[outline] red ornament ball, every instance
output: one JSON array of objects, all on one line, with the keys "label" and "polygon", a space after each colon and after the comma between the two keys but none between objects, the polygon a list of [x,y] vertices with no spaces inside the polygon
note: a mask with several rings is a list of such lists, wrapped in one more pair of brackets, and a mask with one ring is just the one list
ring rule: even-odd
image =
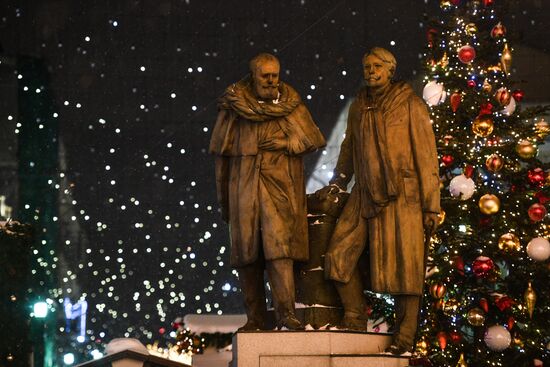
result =
[{"label": "red ornament ball", "polygon": [[458,57],[461,62],[466,64],[471,62],[475,59],[476,55],[476,51],[475,50],[472,46],[468,45],[463,45],[458,51]]},{"label": "red ornament ball", "polygon": [[462,339],[461,334],[457,331],[450,331],[449,334],[451,341],[453,344],[457,344],[460,343],[461,339]]},{"label": "red ornament ball", "polygon": [[471,164],[470,166],[469,164],[464,167],[463,174],[468,178],[472,178],[475,171],[475,169]]},{"label": "red ornament ball", "polygon": [[163,335],[166,331],[167,330],[163,327],[162,327],[160,328],[159,329],[159,334]]},{"label": "red ornament ball", "polygon": [[491,271],[494,267],[494,263],[493,262],[490,258],[483,256],[478,256],[474,261],[472,265],[473,271],[477,278],[478,277],[486,277]]},{"label": "red ornament ball", "polygon": [[492,111],[494,106],[490,103],[484,103],[486,104],[482,104],[480,108],[479,116],[492,114]]},{"label": "red ornament ball", "polygon": [[492,6],[494,2],[494,0],[483,0],[483,5],[487,7],[490,6]]},{"label": "red ornament ball", "polygon": [[521,101],[524,97],[524,91],[520,90],[514,90],[512,93],[513,98],[518,102],[522,102]]},{"label": "red ornament ball", "polygon": [[544,205],[538,203],[532,204],[528,210],[528,215],[531,220],[535,222],[541,221],[547,214],[547,210]]},{"label": "red ornament ball", "polygon": [[476,82],[473,80],[468,80],[467,82],[467,86],[471,88],[474,88],[476,86]]},{"label": "red ornament ball", "polygon": [[461,0],[450,0],[451,4],[455,6],[459,6],[461,2]]},{"label": "red ornament ball", "polygon": [[454,161],[454,157],[452,155],[448,154],[441,156],[441,160],[444,166],[447,167],[451,166],[452,165]]},{"label": "red ornament ball", "polygon": [[541,187],[544,185],[546,178],[546,172],[540,168],[535,168],[528,171],[528,179],[531,184],[537,186]]}]

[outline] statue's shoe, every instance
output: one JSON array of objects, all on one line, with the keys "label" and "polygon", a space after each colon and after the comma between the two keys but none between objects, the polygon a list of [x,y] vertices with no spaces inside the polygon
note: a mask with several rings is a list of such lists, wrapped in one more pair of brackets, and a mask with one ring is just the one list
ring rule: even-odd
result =
[{"label": "statue's shoe", "polygon": [[345,315],[342,320],[340,325],[338,327],[342,329],[346,329],[360,331],[367,331],[368,327],[368,319],[362,316],[353,316]]},{"label": "statue's shoe", "polygon": [[278,329],[282,329],[285,328],[289,330],[305,330],[305,328],[303,324],[299,321],[293,313],[288,313],[278,321],[277,326]]}]

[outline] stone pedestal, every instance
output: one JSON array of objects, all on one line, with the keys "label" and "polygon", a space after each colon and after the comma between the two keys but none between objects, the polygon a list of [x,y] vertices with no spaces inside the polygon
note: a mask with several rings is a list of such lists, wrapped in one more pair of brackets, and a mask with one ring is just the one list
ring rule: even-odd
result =
[{"label": "stone pedestal", "polygon": [[266,332],[238,332],[233,338],[233,356],[232,367],[353,367],[408,367],[409,358],[380,353],[391,344],[391,334],[332,331],[268,331]]}]

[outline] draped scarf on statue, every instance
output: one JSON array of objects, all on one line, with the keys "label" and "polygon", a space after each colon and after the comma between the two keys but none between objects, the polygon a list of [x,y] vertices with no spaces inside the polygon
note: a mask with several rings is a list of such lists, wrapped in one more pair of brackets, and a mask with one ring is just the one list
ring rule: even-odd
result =
[{"label": "draped scarf on statue", "polygon": [[362,166],[358,179],[376,206],[378,212],[391,201],[396,200],[398,191],[396,182],[390,166],[387,142],[386,126],[390,122],[386,120],[390,112],[405,102],[413,92],[410,86],[402,82],[397,82],[389,85],[375,95],[370,95],[365,87],[360,91],[357,98],[361,101],[362,110],[358,149],[360,149],[359,156],[368,158],[358,164]]}]

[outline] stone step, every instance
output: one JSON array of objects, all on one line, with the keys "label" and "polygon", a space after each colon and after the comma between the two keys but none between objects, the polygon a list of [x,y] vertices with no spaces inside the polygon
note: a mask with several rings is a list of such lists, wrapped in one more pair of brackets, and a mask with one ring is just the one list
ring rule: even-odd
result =
[{"label": "stone step", "polygon": [[288,367],[293,366],[310,367],[367,367],[371,366],[384,367],[404,367],[408,365],[409,358],[380,354],[391,344],[391,334],[325,330],[315,330],[313,331],[270,331],[238,332],[233,338],[233,356],[232,367]]},{"label": "stone step", "polygon": [[364,355],[362,356],[260,356],[259,367],[294,367],[298,366],[303,367],[408,367],[409,358],[380,355]]}]

